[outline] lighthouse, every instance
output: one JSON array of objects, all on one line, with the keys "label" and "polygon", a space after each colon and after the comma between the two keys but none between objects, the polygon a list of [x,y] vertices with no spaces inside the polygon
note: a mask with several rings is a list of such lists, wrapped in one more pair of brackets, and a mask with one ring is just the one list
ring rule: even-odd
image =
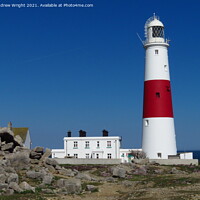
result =
[{"label": "lighthouse", "polygon": [[143,126],[142,149],[146,154],[148,158],[153,159],[168,159],[169,157],[177,154],[176,141],[174,122],[173,108],[172,103],[172,94],[170,82],[170,77],[168,57],[168,52],[169,42],[165,39],[164,32],[164,25],[154,13],[154,16],[148,19],[145,25],[145,36],[146,40],[143,42],[145,50],[145,66],[144,89],[143,116]]}]

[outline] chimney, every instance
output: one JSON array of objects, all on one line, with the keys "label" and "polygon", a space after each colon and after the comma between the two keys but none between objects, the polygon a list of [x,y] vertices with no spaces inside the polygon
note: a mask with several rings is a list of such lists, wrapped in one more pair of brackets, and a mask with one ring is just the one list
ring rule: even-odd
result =
[{"label": "chimney", "polygon": [[80,130],[79,133],[79,137],[86,137],[86,131]]},{"label": "chimney", "polygon": [[11,131],[12,129],[12,122],[10,122],[12,121],[8,122],[8,127]]},{"label": "chimney", "polygon": [[71,133],[70,129],[67,133],[67,136],[70,137],[71,137]]},{"label": "chimney", "polygon": [[103,132],[103,137],[107,137],[108,135],[108,131],[104,129],[102,132]]}]

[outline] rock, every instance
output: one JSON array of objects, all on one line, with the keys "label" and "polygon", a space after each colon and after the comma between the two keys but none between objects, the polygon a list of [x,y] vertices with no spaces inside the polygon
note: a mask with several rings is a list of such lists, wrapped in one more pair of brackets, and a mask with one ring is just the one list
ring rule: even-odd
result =
[{"label": "rock", "polygon": [[23,181],[25,182],[20,183],[19,187],[24,191],[31,191],[35,193],[35,187],[30,186],[27,182]]},{"label": "rock", "polygon": [[47,165],[51,165],[51,166],[55,167],[59,164],[58,163],[55,159],[49,158],[47,158],[44,160]]},{"label": "rock", "polygon": [[0,151],[0,155],[1,157],[5,156],[5,152],[4,151]]},{"label": "rock", "polygon": [[0,183],[5,183],[6,179],[7,181],[7,176],[4,174],[0,174]]},{"label": "rock", "polygon": [[179,170],[175,167],[173,167],[170,172],[172,174],[186,174],[186,172],[184,171]]},{"label": "rock", "polygon": [[85,173],[81,173],[79,172],[76,176],[75,178],[83,180],[90,180],[88,181],[92,180],[91,176]]},{"label": "rock", "polygon": [[126,180],[122,182],[122,186],[123,184],[125,187],[129,187],[134,185],[133,182],[134,181],[130,181]]},{"label": "rock", "polygon": [[57,182],[57,186],[60,188],[64,188],[65,192],[68,194],[78,194],[82,191],[81,182],[80,180],[76,179],[59,179]]},{"label": "rock", "polygon": [[1,146],[1,150],[4,151],[12,151],[14,146],[14,143],[12,142],[5,144]]},{"label": "rock", "polygon": [[14,190],[12,189],[6,189],[5,194],[6,195],[13,195],[14,194]]},{"label": "rock", "polygon": [[145,166],[142,166],[134,171],[133,174],[138,175],[146,175],[147,173],[147,166],[143,165]]},{"label": "rock", "polygon": [[30,154],[31,150],[26,147],[22,146],[17,146],[15,147],[13,152],[26,152]]},{"label": "rock", "polygon": [[23,191],[16,182],[12,182],[9,184],[9,188],[10,188],[19,193]]},{"label": "rock", "polygon": [[4,183],[0,183],[0,190],[7,189],[8,188],[8,184]]},{"label": "rock", "polygon": [[45,175],[43,179],[43,184],[51,184],[52,182],[53,176],[51,175]]},{"label": "rock", "polygon": [[115,182],[117,180],[112,177],[108,177],[104,179],[106,180],[104,181],[109,182]]},{"label": "rock", "polygon": [[31,159],[38,159],[38,160],[42,157],[42,153],[34,152],[36,151],[31,151],[30,156]]},{"label": "rock", "polygon": [[42,180],[46,174],[44,172],[38,171],[40,172],[32,171],[27,171],[26,174],[27,177],[29,178]]},{"label": "rock", "polygon": [[57,170],[61,170],[63,168],[59,165],[56,165],[55,169]]},{"label": "rock", "polygon": [[5,172],[10,173],[16,173],[16,171],[13,167],[7,166],[5,168]]},{"label": "rock", "polygon": [[39,160],[37,159],[32,159],[30,160],[31,164],[39,164]]},{"label": "rock", "polygon": [[17,134],[14,138],[15,144],[16,142],[19,146],[23,146],[23,142],[22,138],[18,135]]},{"label": "rock", "polygon": [[143,159],[133,159],[132,162],[140,165],[145,165],[149,163],[149,159],[147,158]]},{"label": "rock", "polygon": [[43,154],[44,150],[44,148],[42,147],[36,147],[32,150],[34,151],[38,153],[39,153]]},{"label": "rock", "polygon": [[56,171],[54,167],[50,165],[46,164],[43,165],[52,173],[55,173]]},{"label": "rock", "polygon": [[86,190],[88,191],[95,192],[93,191],[98,191],[98,187],[97,187],[93,185],[86,185]]},{"label": "rock", "polygon": [[126,172],[127,171],[123,168],[116,167],[112,169],[112,173],[113,177],[125,178]]},{"label": "rock", "polygon": [[57,171],[59,172],[59,174],[66,176],[72,177],[76,174],[70,169],[61,169]]},{"label": "rock", "polygon": [[53,190],[49,189],[42,189],[42,192],[48,194],[54,194],[55,192]]},{"label": "rock", "polygon": [[11,153],[5,156],[6,158],[10,163],[10,165],[16,169],[28,169],[29,167],[30,158],[29,157],[29,153],[27,152],[17,152],[15,153]]},{"label": "rock", "polygon": [[45,152],[41,158],[41,161],[44,161],[47,157],[48,159],[50,155],[51,157],[51,150],[47,148],[46,148]]},{"label": "rock", "polygon": [[12,182],[14,182],[18,183],[19,180],[18,175],[19,174],[14,173],[10,173],[6,181],[8,184]]}]

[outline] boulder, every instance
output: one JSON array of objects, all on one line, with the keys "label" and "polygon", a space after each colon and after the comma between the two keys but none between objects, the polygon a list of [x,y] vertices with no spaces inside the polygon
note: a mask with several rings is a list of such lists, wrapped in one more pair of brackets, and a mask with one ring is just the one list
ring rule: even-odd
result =
[{"label": "boulder", "polygon": [[49,174],[50,175],[45,175],[43,178],[43,184],[51,184],[52,182],[53,176]]},{"label": "boulder", "polygon": [[7,181],[7,176],[4,174],[0,174],[0,183],[5,183],[6,179]]},{"label": "boulder", "polygon": [[31,159],[30,162],[32,164],[39,164],[39,160],[37,159]]},{"label": "boulder", "polygon": [[23,192],[23,191],[16,182],[12,182],[9,184],[9,188],[15,190],[13,191],[19,192],[17,193]]},{"label": "boulder", "polygon": [[39,171],[40,172],[32,171],[27,171],[26,174],[27,177],[29,178],[42,180],[46,174],[46,173]]},{"label": "boulder", "polygon": [[1,146],[1,150],[4,151],[13,151],[14,143],[12,142],[8,143],[7,143]]},{"label": "boulder", "polygon": [[42,147],[36,147],[32,150],[34,151],[38,153],[39,153],[43,154],[44,150],[44,148]]},{"label": "boulder", "polygon": [[14,182],[18,183],[19,181],[18,174],[14,173],[10,173],[7,178],[6,182],[9,184],[9,183]]},{"label": "boulder", "polygon": [[5,152],[4,151],[0,151],[0,155],[1,157],[5,156]]},{"label": "boulder", "polygon": [[7,166],[5,168],[5,172],[10,173],[16,173],[16,171],[13,167]]},{"label": "boulder", "polygon": [[76,176],[75,178],[83,180],[90,180],[88,181],[92,180],[91,176],[85,173],[81,173],[79,172]]},{"label": "boulder", "polygon": [[57,171],[59,172],[59,174],[66,176],[72,177],[76,174],[70,169],[61,169]]},{"label": "boulder", "polygon": [[31,150],[26,147],[22,146],[17,146],[15,147],[13,152],[26,152],[30,154]]},{"label": "boulder", "polygon": [[116,167],[112,169],[112,173],[113,177],[125,178],[126,172],[127,171],[123,168]]},{"label": "boulder", "polygon": [[9,188],[7,190],[6,188],[5,195],[13,195],[14,194],[14,190]]},{"label": "boulder", "polygon": [[54,167],[50,165],[44,163],[44,165],[51,173],[55,173],[56,171]]},{"label": "boulder", "polygon": [[93,185],[86,185],[86,190],[88,191],[95,192],[93,191],[98,191],[98,187],[97,187]]},{"label": "boulder", "polygon": [[19,146],[23,146],[23,142],[22,138],[18,135],[17,134],[14,138],[14,142],[18,144]]},{"label": "boulder", "polygon": [[15,153],[11,153],[5,156],[6,158],[10,163],[10,165],[16,169],[28,169],[29,167],[30,158],[29,157],[29,153],[27,152],[17,152]]},{"label": "boulder", "polygon": [[8,184],[4,183],[0,183],[0,190],[7,189],[8,188]]},{"label": "boulder", "polygon": [[50,149],[46,148],[45,153],[42,155],[41,160],[42,161],[46,160],[45,159],[50,157],[51,155],[52,154]]},{"label": "boulder", "polygon": [[20,188],[24,191],[31,191],[35,193],[35,187],[30,186],[27,182],[23,181],[25,182],[21,182],[19,185]]},{"label": "boulder", "polygon": [[142,166],[134,170],[133,174],[138,175],[146,175],[147,173],[147,166],[145,165]]},{"label": "boulder", "polygon": [[30,158],[33,159],[38,159],[38,160],[42,157],[42,153],[34,152],[36,151],[31,151],[30,154]]},{"label": "boulder", "polygon": [[58,166],[58,162],[54,159],[51,158],[47,158],[43,161],[48,165],[52,165],[50,166],[56,167],[57,164]]},{"label": "boulder", "polygon": [[179,170],[175,167],[173,167],[170,172],[172,174],[186,174],[186,172],[184,171]]},{"label": "boulder", "polygon": [[49,189],[42,189],[42,192],[48,194],[54,194],[55,192],[53,190]]},{"label": "boulder", "polygon": [[57,186],[60,188],[64,189],[64,191],[68,194],[78,194],[82,191],[81,182],[80,180],[76,179],[59,179],[57,182]]}]

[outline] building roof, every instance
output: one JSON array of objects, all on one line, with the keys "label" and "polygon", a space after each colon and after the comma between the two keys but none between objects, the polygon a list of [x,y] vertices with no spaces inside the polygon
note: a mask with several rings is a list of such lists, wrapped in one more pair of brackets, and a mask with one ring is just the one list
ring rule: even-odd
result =
[{"label": "building roof", "polygon": [[26,127],[22,127],[20,128],[12,128],[12,130],[14,134],[14,136],[19,135],[22,139],[24,144],[28,133],[28,130],[30,130]]}]

